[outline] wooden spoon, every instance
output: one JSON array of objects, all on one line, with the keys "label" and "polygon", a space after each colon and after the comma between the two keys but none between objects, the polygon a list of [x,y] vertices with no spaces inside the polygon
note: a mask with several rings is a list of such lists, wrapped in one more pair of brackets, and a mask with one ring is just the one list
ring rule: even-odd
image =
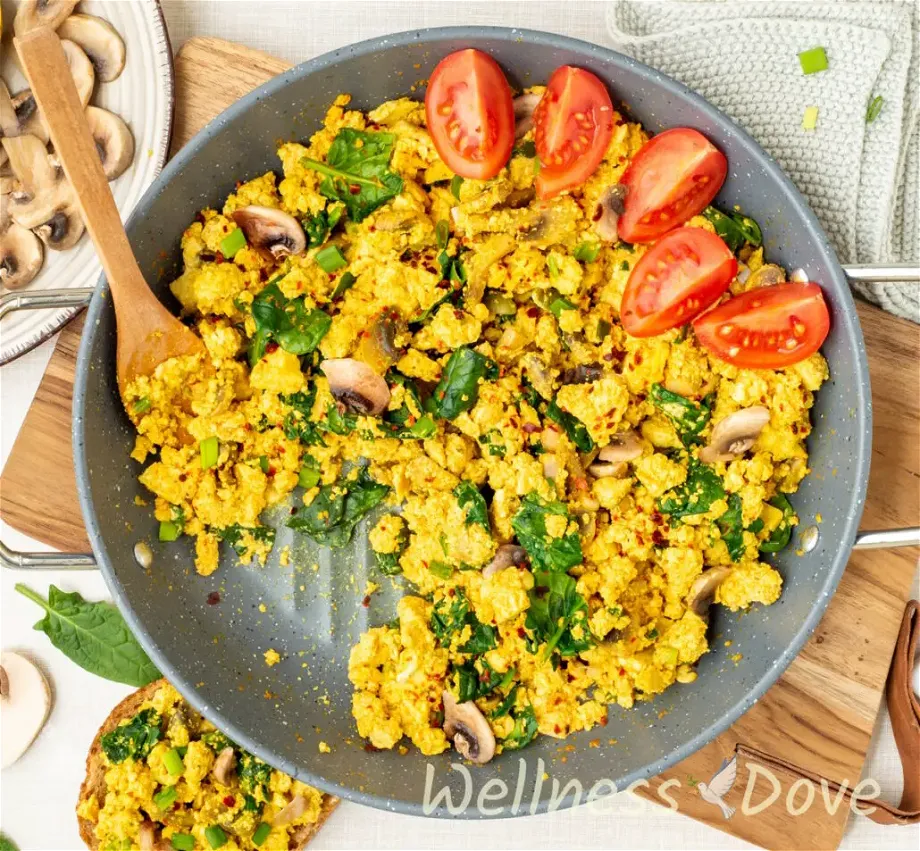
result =
[{"label": "wooden spoon", "polygon": [[151,374],[159,364],[169,358],[205,352],[202,341],[163,306],[149,288],[135,259],[88,127],[60,40],[51,29],[39,28],[13,40],[21,63],[49,131],[55,152],[74,191],[86,226],[103,266],[113,297],[117,323],[117,378],[122,398],[130,382],[138,376]]}]

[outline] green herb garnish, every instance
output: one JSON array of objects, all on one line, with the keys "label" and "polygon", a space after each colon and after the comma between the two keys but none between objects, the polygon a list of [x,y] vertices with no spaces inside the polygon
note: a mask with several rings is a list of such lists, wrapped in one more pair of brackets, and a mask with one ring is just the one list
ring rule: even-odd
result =
[{"label": "green herb garnish", "polygon": [[474,523],[481,525],[488,533],[490,528],[487,503],[478,488],[469,481],[461,481],[453,491],[460,507],[466,509],[465,524],[468,526]]},{"label": "green herb garnish", "polygon": [[699,435],[705,428],[710,419],[711,413],[711,407],[705,401],[698,403],[671,391],[656,383],[652,385],[650,395],[652,402],[668,419],[674,426],[685,446],[690,446],[699,442]]},{"label": "green herb garnish", "polygon": [[269,341],[274,340],[286,351],[296,355],[305,355],[315,350],[331,326],[332,318],[319,308],[308,308],[303,297],[291,299],[285,297],[276,283],[269,283],[256,297],[251,306],[251,312],[256,328],[249,349],[250,366],[254,366],[262,357]]},{"label": "green herb garnish", "polygon": [[712,468],[700,462],[694,457],[689,458],[687,477],[684,483],[673,489],[660,499],[658,505],[661,512],[669,515],[674,519],[707,512],[715,501],[725,497],[725,492],[720,479]]},{"label": "green herb garnish", "polygon": [[118,765],[128,759],[135,761],[144,760],[160,738],[160,717],[152,707],[141,711],[128,722],[120,725],[100,737],[100,743],[103,751],[110,762]]},{"label": "green herb garnish", "polygon": [[578,532],[569,532],[558,538],[551,538],[546,531],[546,519],[550,516],[563,516],[568,520],[569,516],[566,504],[558,501],[546,502],[535,493],[530,493],[525,496],[517,513],[512,520],[512,526],[522,547],[527,551],[532,563],[537,569],[562,573],[582,562],[583,558]]}]

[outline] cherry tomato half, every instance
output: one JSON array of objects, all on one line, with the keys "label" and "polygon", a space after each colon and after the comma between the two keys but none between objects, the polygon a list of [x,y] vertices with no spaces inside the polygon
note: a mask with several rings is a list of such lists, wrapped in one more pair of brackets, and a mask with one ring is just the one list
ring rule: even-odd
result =
[{"label": "cherry tomato half", "polygon": [[757,288],[734,297],[694,320],[693,327],[699,342],[716,357],[738,367],[756,369],[778,369],[802,361],[818,350],[826,338],[830,327],[829,312],[820,287],[814,283],[785,283]]},{"label": "cherry tomato half", "polygon": [[614,112],[610,96],[604,83],[591,72],[571,66],[562,66],[555,70],[549,80],[546,91],[534,111],[535,145],[541,166],[536,182],[536,193],[540,199],[550,198],[564,190],[580,185],[593,174],[607,150],[613,133]]},{"label": "cherry tomato half", "polygon": [[512,91],[500,67],[489,55],[474,49],[466,49],[450,54],[437,65],[430,79],[425,100],[427,123],[436,149],[441,158],[452,171],[465,178],[488,179],[499,173],[509,159],[514,142],[514,116]]},{"label": "cherry tomato half", "polygon": [[642,147],[629,164],[619,182],[628,189],[624,200],[624,213],[617,222],[620,239],[634,243],[651,243],[667,232],[683,224],[706,208],[721,188],[727,172],[727,159],[707,138],[697,131],[689,128],[674,128],[656,135]]},{"label": "cherry tomato half", "polygon": [[644,254],[630,274],[621,304],[621,322],[625,330],[634,337],[654,336],[688,322],[712,304],[727,290],[737,271],[737,260],[720,237],[700,228],[684,227],[667,234]]}]

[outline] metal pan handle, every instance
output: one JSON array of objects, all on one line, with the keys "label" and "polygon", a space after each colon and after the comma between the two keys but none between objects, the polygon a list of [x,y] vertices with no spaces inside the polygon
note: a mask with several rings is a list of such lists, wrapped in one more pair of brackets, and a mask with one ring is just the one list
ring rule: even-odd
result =
[{"label": "metal pan handle", "polygon": [[859,283],[920,283],[920,266],[900,265],[868,265],[843,265],[843,270],[849,281]]}]

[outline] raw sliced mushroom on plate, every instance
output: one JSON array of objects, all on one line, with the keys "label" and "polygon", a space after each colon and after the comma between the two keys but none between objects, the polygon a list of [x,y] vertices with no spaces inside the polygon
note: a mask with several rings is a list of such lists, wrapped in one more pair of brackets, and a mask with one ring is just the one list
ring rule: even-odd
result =
[{"label": "raw sliced mushroom on plate", "polygon": [[7,768],[18,760],[28,749],[43,727],[51,708],[51,689],[44,675],[35,664],[21,654],[4,650],[0,657],[0,752],[2,756],[2,768]]}]

